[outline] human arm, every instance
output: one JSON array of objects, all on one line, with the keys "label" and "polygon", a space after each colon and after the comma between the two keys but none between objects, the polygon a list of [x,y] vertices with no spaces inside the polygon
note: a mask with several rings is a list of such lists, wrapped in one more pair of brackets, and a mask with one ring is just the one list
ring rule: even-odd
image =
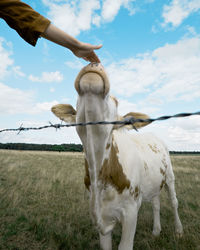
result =
[{"label": "human arm", "polygon": [[102,45],[97,45],[97,46],[81,42],[69,35],[52,24],[48,19],[44,17],[34,10],[28,5],[24,3],[19,0],[0,0],[0,18],[3,18],[11,28],[15,29],[18,33],[25,41],[34,46],[36,45],[38,38],[42,36],[42,37],[67,48],[71,50],[77,57],[81,57],[87,61],[94,62],[101,62],[97,56],[94,51],[94,50],[102,47]]},{"label": "human arm", "polygon": [[99,58],[97,56],[94,51],[94,50],[99,49],[103,46],[101,45],[93,45],[81,42],[80,41],[61,30],[52,24],[50,24],[47,28],[41,35],[43,37],[53,42],[69,49],[78,57],[82,58],[87,61],[94,62],[100,62]]}]

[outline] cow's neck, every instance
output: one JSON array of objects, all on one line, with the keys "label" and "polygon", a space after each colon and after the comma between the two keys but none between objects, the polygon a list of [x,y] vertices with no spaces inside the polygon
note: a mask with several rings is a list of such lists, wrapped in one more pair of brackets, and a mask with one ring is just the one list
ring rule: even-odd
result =
[{"label": "cow's neck", "polygon": [[[100,212],[100,198],[99,200],[100,187],[98,182],[99,178],[99,174],[104,160],[108,153],[108,150],[106,150],[107,145],[111,144],[112,140],[111,135],[112,129],[112,125],[108,125],[104,126],[100,125],[91,126],[87,126],[81,131],[82,127],[78,132],[82,140],[87,161],[89,169],[90,181],[91,203],[91,213],[95,223],[99,225],[101,219]],[[92,121],[96,121],[109,120],[111,119],[107,116],[111,115],[105,110],[108,110],[106,101],[96,95],[86,94],[79,101],[82,108],[79,114],[80,120],[87,122]]]}]

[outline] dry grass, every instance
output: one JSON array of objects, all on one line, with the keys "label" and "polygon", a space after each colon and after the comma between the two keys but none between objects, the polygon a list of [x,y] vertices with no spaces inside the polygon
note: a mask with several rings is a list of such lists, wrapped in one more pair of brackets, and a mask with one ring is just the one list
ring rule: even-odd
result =
[{"label": "dry grass", "polygon": [[[98,234],[93,227],[89,217],[88,206],[88,202],[84,200],[84,190],[83,179],[84,173],[83,162],[83,155],[80,153],[71,153],[12,151],[0,150],[0,249],[6,249],[19,250],[44,249],[55,250],[60,249],[72,250],[99,249]],[[173,218],[169,201],[165,192],[162,192],[161,199],[161,216],[162,232],[159,238],[155,238],[151,235],[152,225],[152,210],[150,204],[143,204],[139,214],[137,230],[135,238],[135,249],[160,249],[200,250],[200,202],[199,198],[200,188],[200,156],[178,156],[172,156],[173,165],[176,178],[176,189],[179,202],[179,209],[180,215],[184,228],[184,238],[177,240],[174,233]],[[120,239],[121,229],[117,225],[113,235],[113,249],[117,249],[117,245]]]}]

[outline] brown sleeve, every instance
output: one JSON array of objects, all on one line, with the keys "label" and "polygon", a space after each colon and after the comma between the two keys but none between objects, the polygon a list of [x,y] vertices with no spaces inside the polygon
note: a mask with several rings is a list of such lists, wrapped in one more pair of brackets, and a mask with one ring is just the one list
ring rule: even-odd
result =
[{"label": "brown sleeve", "polygon": [[18,33],[25,41],[34,46],[36,45],[37,41],[40,36],[46,29],[50,23],[50,21],[35,11],[28,5],[24,3],[19,0],[0,0],[0,18],[3,18],[11,28],[15,29]]}]

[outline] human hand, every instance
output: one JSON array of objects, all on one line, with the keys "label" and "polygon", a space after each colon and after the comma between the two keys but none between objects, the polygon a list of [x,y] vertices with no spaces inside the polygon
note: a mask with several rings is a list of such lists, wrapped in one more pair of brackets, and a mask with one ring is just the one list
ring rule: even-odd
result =
[{"label": "human hand", "polygon": [[99,49],[103,46],[101,45],[93,45],[81,42],[79,42],[81,43],[70,48],[74,55],[75,55],[80,58],[82,58],[87,61],[94,63],[100,63],[100,60],[94,51],[95,50]]}]

